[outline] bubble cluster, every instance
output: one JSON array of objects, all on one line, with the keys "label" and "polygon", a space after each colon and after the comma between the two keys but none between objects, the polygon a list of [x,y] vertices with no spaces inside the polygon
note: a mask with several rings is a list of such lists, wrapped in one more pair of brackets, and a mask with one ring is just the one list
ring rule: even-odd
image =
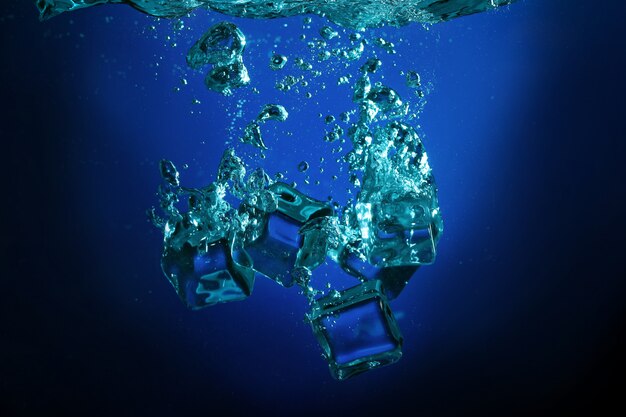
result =
[{"label": "bubble cluster", "polygon": [[268,121],[276,121],[283,122],[287,120],[289,114],[288,113],[284,106],[277,104],[266,104],[259,113],[255,121],[250,122],[245,128],[244,133],[241,139],[241,142],[248,144],[260,149],[264,150],[268,149],[263,140],[261,132],[261,126]]},{"label": "bubble cluster", "polygon": [[211,90],[227,95],[232,95],[233,90],[249,84],[250,80],[247,69],[243,62],[243,54],[246,44],[245,36],[234,23],[221,22],[208,29],[206,33],[195,43],[189,51],[186,60],[191,69],[200,69],[207,65],[214,65],[205,78],[205,85]]}]

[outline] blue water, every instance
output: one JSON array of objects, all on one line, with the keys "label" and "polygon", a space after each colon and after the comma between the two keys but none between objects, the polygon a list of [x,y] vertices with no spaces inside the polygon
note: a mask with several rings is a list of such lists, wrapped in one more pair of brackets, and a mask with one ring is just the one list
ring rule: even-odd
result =
[{"label": "blue water", "polygon": [[[624,280],[624,154],[625,34],[622,26],[623,6],[529,1],[521,1],[506,10],[463,18],[424,30],[413,25],[396,31],[405,41],[394,58],[399,68],[416,69],[433,88],[419,123],[437,183],[446,228],[435,265],[421,268],[392,306],[405,339],[400,363],[340,383],[332,380],[309,325],[301,321],[308,306],[301,295],[259,278],[249,299],[194,312],[184,308],[159,268],[162,237],[145,219],[145,209],[155,204],[161,158],[190,166],[180,174],[187,185],[204,185],[214,178],[230,119],[224,115],[227,101],[202,87],[203,74],[189,75],[183,68],[187,43],[171,48],[168,23],[157,23],[125,6],[97,7],[39,23],[31,2],[11,1],[2,4],[2,111],[0,135],[3,141],[3,283],[0,386],[2,416],[37,411],[78,411],[91,414],[152,414],[283,415],[378,415],[383,412],[399,415],[538,415],[616,404],[616,392],[608,377],[623,370]],[[247,49],[251,73],[277,36],[285,46],[301,33],[301,18],[265,22],[230,19],[250,38],[269,41]],[[306,120],[293,119],[302,126],[290,139],[265,136],[268,143],[285,142],[280,158],[295,173],[302,154],[316,155],[323,144],[320,134],[311,135]],[[192,27],[191,42],[218,16],[200,13],[185,23]],[[343,99],[330,93],[327,98],[341,108]],[[189,84],[175,93],[184,72]],[[398,84],[391,73],[387,84]]]}]

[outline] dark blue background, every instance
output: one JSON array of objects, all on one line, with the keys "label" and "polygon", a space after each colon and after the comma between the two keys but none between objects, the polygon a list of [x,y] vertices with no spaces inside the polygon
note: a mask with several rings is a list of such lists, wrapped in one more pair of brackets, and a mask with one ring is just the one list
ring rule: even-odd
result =
[{"label": "dark blue background", "polygon": [[[185,311],[159,270],[160,236],[145,220],[144,209],[156,203],[157,161],[164,157],[190,165],[188,182],[205,183],[211,179],[222,149],[226,102],[199,87],[201,105],[191,106],[194,95],[189,89],[175,95],[182,49],[173,49],[146,29],[152,21],[127,7],[94,8],[39,23],[29,1],[3,1],[0,22],[2,47],[0,132],[2,151],[0,368],[0,414],[15,415],[39,411],[106,415],[252,415],[472,415],[569,415],[616,406],[624,410],[617,384],[624,370],[625,133],[625,50],[624,7],[617,2],[521,1],[507,10],[464,18],[432,28],[426,35],[418,26],[401,31],[410,44],[399,59],[409,66],[423,66],[423,78],[435,86],[420,122],[438,183],[446,227],[437,264],[420,270],[394,305],[406,341],[401,363],[340,383],[332,380],[308,325],[301,321],[306,307],[301,296],[260,278],[250,299],[197,312]],[[300,33],[300,17],[286,30],[281,21],[240,23],[249,38]],[[199,86],[201,75],[189,81]]]}]

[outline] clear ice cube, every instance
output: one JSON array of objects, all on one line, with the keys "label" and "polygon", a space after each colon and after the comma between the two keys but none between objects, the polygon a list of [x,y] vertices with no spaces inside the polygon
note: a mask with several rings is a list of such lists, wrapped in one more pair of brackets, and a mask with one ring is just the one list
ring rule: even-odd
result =
[{"label": "clear ice cube", "polygon": [[351,275],[356,277],[362,281],[370,281],[377,280],[381,282],[383,291],[389,300],[397,298],[408,282],[415,273],[419,269],[419,265],[378,267],[369,262],[367,258],[356,248],[348,244],[344,249],[339,258],[339,262],[342,268]]},{"label": "clear ice cube", "polygon": [[315,335],[323,350],[324,355],[328,362],[331,373],[336,379],[343,380],[367,371],[397,362],[401,358],[403,338],[382,289],[382,282],[375,280],[317,300],[313,305],[309,318]]},{"label": "clear ice cube", "polygon": [[254,272],[251,267],[252,261],[244,250],[233,250],[233,244],[224,238],[209,244],[196,246],[186,243],[179,249],[169,246],[164,251],[162,259],[162,269],[184,304],[190,308],[196,310],[219,303],[242,300],[246,298],[251,294],[254,282]]},{"label": "clear ice cube", "polygon": [[274,183],[267,189],[276,196],[276,211],[269,213],[264,213],[261,221],[264,222],[263,230],[259,237],[246,245],[246,250],[251,257],[256,271],[274,280],[280,284],[287,287],[292,286],[294,282],[291,273],[295,265],[299,250],[302,245],[302,237],[299,233],[300,228],[309,220],[322,216],[326,216],[332,213],[331,207],[327,204],[309,197],[303,194],[286,184],[282,183]]},{"label": "clear ice cube", "polygon": [[265,226],[261,235],[258,239],[246,246],[247,252],[253,260],[254,269],[258,272],[274,280],[285,287],[289,287],[293,285],[293,280],[290,273],[295,263],[297,255],[301,242],[301,238],[298,232],[301,226],[300,223],[278,212],[268,214],[265,222]]},{"label": "clear ice cube", "polygon": [[436,253],[436,245],[441,228],[436,200],[426,198],[410,192],[405,194],[385,193],[378,204],[373,205],[372,221],[373,225],[373,242],[371,251],[369,255],[370,262],[378,266],[423,265],[431,264],[435,261]]},{"label": "clear ice cube", "polygon": [[374,266],[383,267],[433,264],[435,259],[437,243],[443,230],[443,226],[437,196],[437,190],[427,156],[420,138],[412,127],[398,122],[391,122],[384,128],[377,131],[367,157],[367,162],[364,170],[363,185],[355,206],[356,221],[365,245],[368,259]]}]

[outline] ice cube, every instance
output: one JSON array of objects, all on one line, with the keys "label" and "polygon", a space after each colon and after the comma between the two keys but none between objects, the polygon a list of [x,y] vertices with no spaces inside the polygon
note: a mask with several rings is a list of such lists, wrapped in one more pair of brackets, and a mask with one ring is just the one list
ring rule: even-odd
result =
[{"label": "ice cube", "polygon": [[403,338],[382,289],[382,282],[374,280],[318,300],[313,305],[309,318],[315,335],[323,350],[324,355],[328,362],[331,373],[336,379],[343,380],[364,372],[373,369],[397,362],[401,358]]},{"label": "ice cube", "polygon": [[246,246],[246,250],[252,259],[255,270],[260,273],[274,280],[285,287],[289,287],[293,285],[293,280],[290,273],[295,263],[297,254],[301,243],[301,238],[298,232],[301,225],[302,224],[278,212],[268,214],[265,220],[265,226],[261,235],[258,239]]},{"label": "ice cube", "polygon": [[276,196],[277,208],[275,212],[263,214],[264,218],[260,220],[264,222],[263,231],[257,239],[247,244],[246,249],[252,260],[256,271],[274,280],[280,284],[287,287],[292,286],[294,282],[291,273],[296,261],[299,249],[302,245],[302,238],[298,231],[309,220],[322,216],[329,216],[332,212],[332,208],[327,204],[309,197],[303,194],[286,184],[282,183],[274,183],[268,189]]},{"label": "ice cube", "polygon": [[243,300],[251,294],[254,282],[254,273],[251,259],[243,249],[233,250],[234,243],[226,239],[221,239],[212,243],[196,246],[186,243],[179,249],[166,245],[162,259],[162,268],[165,274],[175,288],[177,293],[185,305],[194,310],[224,302]]},{"label": "ice cube", "polygon": [[355,217],[365,245],[369,262],[378,267],[402,266],[431,264],[435,261],[437,243],[443,230],[443,226],[437,196],[437,190],[426,152],[416,131],[411,127],[402,123],[392,122],[382,129],[378,130],[368,156],[363,179],[363,185],[355,206]]},{"label": "ice cube", "polygon": [[389,301],[397,298],[408,282],[419,268],[419,265],[380,267],[374,265],[368,261],[359,248],[352,245],[347,245],[344,249],[339,258],[339,262],[342,268],[351,275],[356,277],[363,281],[370,281],[377,280],[381,281],[383,290]]}]

